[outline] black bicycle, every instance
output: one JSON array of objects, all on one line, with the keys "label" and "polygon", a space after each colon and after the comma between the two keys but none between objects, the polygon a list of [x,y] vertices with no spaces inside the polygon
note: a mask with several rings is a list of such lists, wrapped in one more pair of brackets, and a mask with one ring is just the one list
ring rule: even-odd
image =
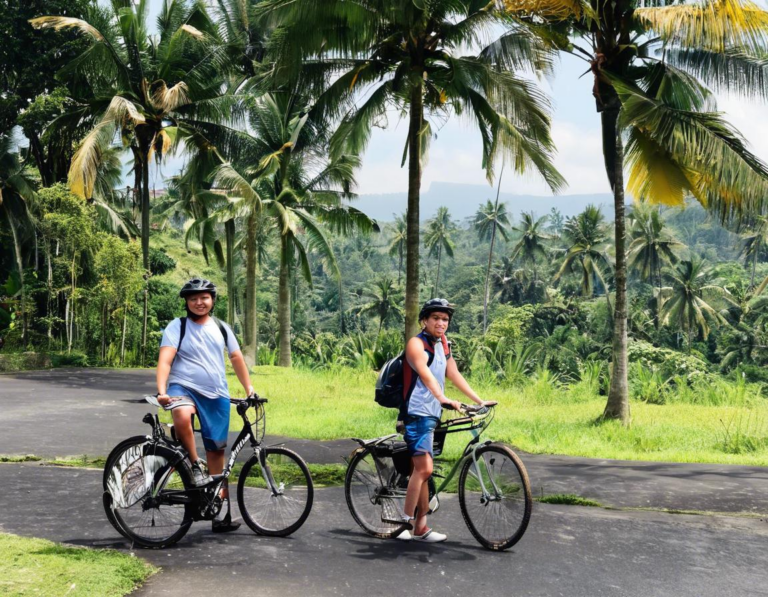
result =
[{"label": "black bicycle", "polygon": [[[518,542],[526,531],[532,511],[532,496],[527,472],[522,462],[509,446],[488,440],[481,442],[480,435],[493,419],[494,405],[479,407],[465,405],[455,418],[442,421],[434,433],[434,471],[429,480],[430,514],[439,508],[439,496],[458,472],[458,498],[463,517],[471,533],[480,544],[491,550],[505,550]],[[350,455],[345,481],[345,496],[352,517],[367,534],[382,538],[396,537],[407,528],[401,523],[403,507],[411,469],[411,460],[405,442],[395,440],[397,434],[366,440],[352,438],[361,445]],[[467,431],[472,435],[461,456],[446,474],[441,471],[445,462],[438,458],[442,451],[447,433]],[[434,478],[442,480],[437,488]]]},{"label": "black bicycle", "polygon": [[[254,452],[240,469],[237,490],[237,500],[243,520],[257,534],[272,536],[287,536],[299,529],[308,517],[313,503],[313,482],[307,465],[298,454],[281,446],[262,446],[266,423],[264,406],[268,400],[254,395],[243,400],[230,399],[243,421],[243,427],[232,448],[229,460],[222,474],[212,476],[210,482],[203,486],[195,486],[187,452],[176,439],[172,424],[168,436],[157,415],[148,413],[142,420],[153,428],[151,435],[131,437],[118,444],[108,456],[103,475],[103,504],[109,522],[125,537],[141,547],[162,548],[178,542],[188,531],[193,521],[214,519],[224,505],[220,493],[222,486],[233,472],[238,455],[249,443]],[[146,401],[157,407],[161,406],[155,397],[147,396]]]}]

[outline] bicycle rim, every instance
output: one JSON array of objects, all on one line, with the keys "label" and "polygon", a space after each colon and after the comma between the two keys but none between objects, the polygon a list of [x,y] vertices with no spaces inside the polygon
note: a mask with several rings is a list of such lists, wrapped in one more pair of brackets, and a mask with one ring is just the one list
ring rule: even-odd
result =
[{"label": "bicycle rim", "polygon": [[345,479],[345,497],[352,517],[365,532],[375,537],[386,538],[396,537],[405,529],[405,525],[386,522],[382,519],[399,519],[402,515],[407,485],[403,487],[398,486],[399,478],[391,457],[375,457],[370,450],[362,450],[351,460]]},{"label": "bicycle rim", "polygon": [[[477,468],[471,456],[463,464],[459,482],[459,497],[462,514],[469,529],[481,545],[491,550],[504,550],[517,543],[525,533],[531,514],[532,500],[527,472],[519,458],[508,447],[497,445],[491,445],[480,448],[476,453]],[[483,485],[487,493],[483,494]]]},{"label": "bicycle rim", "polygon": [[255,533],[272,536],[288,536],[302,526],[309,514],[313,503],[313,483],[307,466],[298,454],[284,448],[267,448],[261,451],[260,458],[255,455],[248,460],[241,471],[238,483],[238,502],[243,519]]},{"label": "bicycle rim", "polygon": [[170,465],[173,453],[150,444],[131,446],[114,459],[110,468],[105,474],[108,499],[105,495],[105,507],[111,511],[119,531],[136,544],[145,547],[166,547],[178,541],[188,530],[192,522],[188,504],[173,502],[170,498],[185,489],[185,480],[181,473]]}]

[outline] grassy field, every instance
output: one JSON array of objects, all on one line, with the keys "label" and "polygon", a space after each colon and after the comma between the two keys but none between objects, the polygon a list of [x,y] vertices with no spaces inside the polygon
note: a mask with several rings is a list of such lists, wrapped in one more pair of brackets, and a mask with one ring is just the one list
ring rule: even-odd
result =
[{"label": "grassy field", "polygon": [[[596,423],[605,405],[605,399],[581,384],[565,388],[534,382],[520,388],[475,387],[484,399],[499,401],[496,419],[487,432],[487,437],[509,443],[525,452],[617,459],[680,462],[703,462],[768,466],[768,402],[753,388],[713,388],[707,404],[691,404],[686,402],[658,405],[635,401],[631,404],[632,424],[628,429],[615,422]],[[372,437],[393,432],[396,411],[377,406],[372,399],[375,374],[349,369],[334,371],[289,370],[273,367],[257,367],[252,378],[259,394],[270,399],[267,409],[267,433],[310,439],[332,439],[352,437]],[[466,440],[465,434],[456,434],[448,439],[445,456],[457,456]],[[229,382],[234,396],[242,396],[242,388],[232,375]],[[233,411],[232,428],[240,428],[240,418]],[[449,390],[449,395],[459,399],[458,392]]]},{"label": "grassy field", "polygon": [[131,592],[158,569],[138,558],[112,550],[96,550],[62,546],[46,540],[26,538],[0,533],[0,594],[10,597],[22,596],[79,597],[121,597]]}]

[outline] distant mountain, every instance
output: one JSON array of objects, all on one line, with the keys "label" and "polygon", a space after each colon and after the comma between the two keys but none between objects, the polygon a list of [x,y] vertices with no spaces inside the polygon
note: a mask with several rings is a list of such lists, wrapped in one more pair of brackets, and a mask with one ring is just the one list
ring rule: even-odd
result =
[{"label": "distant mountain", "polygon": [[[489,199],[494,200],[496,191],[489,186],[436,182],[421,194],[421,219],[425,220],[433,216],[440,206],[447,206],[454,221],[473,217],[479,205]],[[533,211],[540,216],[549,213],[554,206],[565,216],[573,216],[584,210],[587,205],[594,204],[600,207],[608,217],[612,214],[613,197],[610,193],[550,196],[518,195],[501,192],[500,201],[507,203],[508,210],[517,220],[521,211]],[[352,204],[368,215],[382,222],[393,221],[393,214],[400,214],[404,212],[407,204],[407,192],[362,195]]]}]

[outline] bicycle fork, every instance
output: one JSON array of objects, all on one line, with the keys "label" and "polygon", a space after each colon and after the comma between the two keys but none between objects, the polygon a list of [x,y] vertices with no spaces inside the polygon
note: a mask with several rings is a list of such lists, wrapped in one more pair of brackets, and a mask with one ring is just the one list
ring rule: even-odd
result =
[{"label": "bicycle fork", "polygon": [[263,477],[266,481],[268,486],[271,491],[273,496],[283,495],[284,491],[284,483],[276,483],[271,470],[266,461],[265,453],[261,448],[257,448],[256,451],[261,472]]},{"label": "bicycle fork", "polygon": [[[490,441],[481,444],[477,444],[472,450],[471,456],[474,470],[482,491],[481,498],[481,504],[485,504],[491,501],[496,501],[500,499],[501,492],[496,484],[494,476],[489,473],[488,477],[492,486],[495,495],[493,495],[489,492],[483,479],[482,473],[478,464],[477,455],[477,450],[482,446],[489,445]],[[488,470],[487,464],[485,464],[486,470]]]}]

